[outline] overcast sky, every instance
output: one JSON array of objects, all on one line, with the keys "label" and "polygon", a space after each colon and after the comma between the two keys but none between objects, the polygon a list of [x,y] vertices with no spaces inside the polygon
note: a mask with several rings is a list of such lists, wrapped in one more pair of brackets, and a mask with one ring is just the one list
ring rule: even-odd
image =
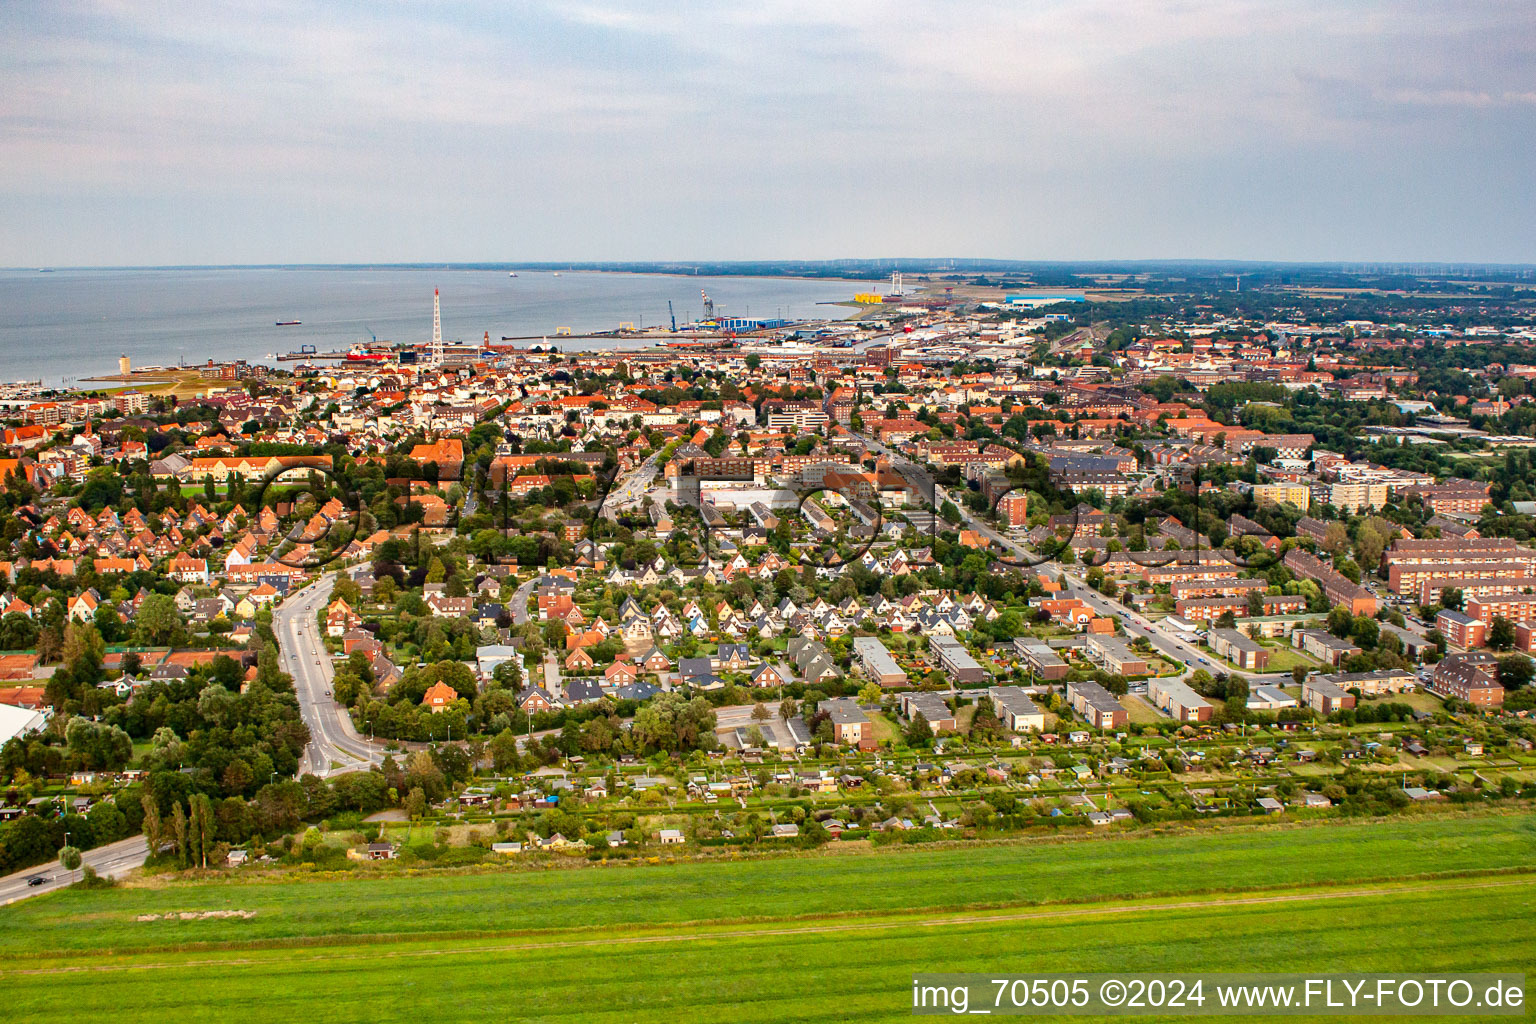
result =
[{"label": "overcast sky", "polygon": [[998,3],[886,3],[855,0],[427,3],[173,2],[0,3],[0,265],[882,257],[1375,259],[1536,262],[1536,4],[1525,2],[1308,3],[1303,0],[1015,0]]}]

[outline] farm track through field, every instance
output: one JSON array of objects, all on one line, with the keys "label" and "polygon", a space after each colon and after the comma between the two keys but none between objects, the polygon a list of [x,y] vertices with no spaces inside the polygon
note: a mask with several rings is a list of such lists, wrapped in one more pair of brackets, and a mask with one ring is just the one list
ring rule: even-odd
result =
[{"label": "farm track through field", "polygon": [[[543,950],[798,936],[885,930],[898,927],[926,928],[1157,913],[1185,910],[1220,910],[1228,908],[1277,904],[1296,904],[1420,893],[1480,890],[1532,886],[1531,877],[1514,879],[1400,885],[1152,903],[1113,903],[1002,913],[969,913],[919,917],[898,912],[882,915],[879,919],[796,926],[717,928],[705,931],[666,931],[661,933],[458,946],[424,949],[418,945],[430,937],[403,936],[389,944],[407,948],[376,948],[284,956],[281,963],[287,966],[299,963],[384,960],[407,957],[478,955],[534,952]],[[95,963],[19,969],[0,971],[0,977],[94,973],[271,964],[274,959],[243,956],[152,962]],[[694,928],[694,924],[681,924],[674,928]]]}]

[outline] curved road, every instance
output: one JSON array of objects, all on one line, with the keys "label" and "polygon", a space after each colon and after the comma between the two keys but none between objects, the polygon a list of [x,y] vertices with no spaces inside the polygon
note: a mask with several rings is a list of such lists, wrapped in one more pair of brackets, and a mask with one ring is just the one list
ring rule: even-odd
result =
[{"label": "curved road", "polygon": [[317,624],[317,613],[327,606],[335,574],[326,574],[313,584],[289,596],[274,612],[273,629],[279,642],[284,667],[293,677],[302,719],[310,731],[310,741],[300,760],[299,771],[321,776],[364,769],[382,761],[381,745],[372,745],[356,731],[349,717],[329,695],[333,670],[329,654],[325,652]]},{"label": "curved road", "polygon": [[[83,870],[64,871],[55,860],[0,878],[0,906],[55,890],[79,881],[83,876]],[[82,853],[82,866],[91,866],[100,876],[120,878],[128,872],[141,867],[148,854],[147,842],[143,836],[138,835]],[[27,879],[35,876],[47,879],[41,885],[28,886]]]}]

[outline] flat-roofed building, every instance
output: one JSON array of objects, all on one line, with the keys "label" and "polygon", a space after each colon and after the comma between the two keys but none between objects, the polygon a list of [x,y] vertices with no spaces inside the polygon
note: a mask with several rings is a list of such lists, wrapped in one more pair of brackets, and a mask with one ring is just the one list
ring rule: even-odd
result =
[{"label": "flat-roofed building", "polygon": [[1270,657],[1269,651],[1239,630],[1233,629],[1215,629],[1210,631],[1209,638],[1211,649],[1219,656],[1248,671],[1261,671],[1266,667]]},{"label": "flat-roofed building", "polygon": [[861,749],[874,749],[872,724],[854,699],[845,697],[821,701],[817,709],[826,711],[830,717],[836,742],[847,745],[857,746]]},{"label": "flat-roofed building", "polygon": [[1148,695],[1153,704],[1165,711],[1176,720],[1184,722],[1208,722],[1213,714],[1213,706],[1186,684],[1179,680],[1155,678],[1148,683]]},{"label": "flat-roofed building", "polygon": [[1287,694],[1276,686],[1262,685],[1251,691],[1247,701],[1248,710],[1284,710],[1299,707],[1297,699]]},{"label": "flat-roofed building", "polygon": [[1128,712],[1111,693],[1098,683],[1091,681],[1072,681],[1067,684],[1066,694],[1070,707],[1096,728],[1102,729],[1123,728],[1128,722]]},{"label": "flat-roofed building", "polygon": [[1098,661],[1110,673],[1125,676],[1147,674],[1150,670],[1145,656],[1133,651],[1125,641],[1117,637],[1090,633],[1087,637],[1087,648],[1091,657]]},{"label": "flat-roofed building", "polygon": [[896,662],[888,650],[877,637],[854,637],[851,650],[867,675],[882,687],[892,687],[908,685],[908,675]]},{"label": "flat-roofed building", "polygon": [[1044,713],[1020,686],[994,686],[987,691],[1004,726],[1011,731],[1042,731],[1044,727]]},{"label": "flat-roofed building", "polygon": [[930,646],[939,660],[941,670],[957,683],[975,683],[985,681],[988,677],[986,670],[968,651],[963,643],[951,636],[943,634],[936,634],[929,637]]},{"label": "flat-roofed building", "polygon": [[1392,669],[1379,669],[1369,672],[1332,674],[1320,677],[1345,690],[1359,690],[1362,695],[1373,697],[1382,695],[1399,693],[1416,689],[1418,681],[1411,671]]},{"label": "flat-roofed building", "polygon": [[1323,676],[1313,676],[1303,683],[1302,698],[1306,705],[1321,713],[1326,714],[1355,707],[1357,698]]},{"label": "flat-roofed building", "polygon": [[1049,645],[1029,637],[1019,637],[1014,639],[1014,648],[1021,661],[1033,672],[1046,680],[1064,679],[1070,668],[1055,652]]},{"label": "flat-roofed building", "polygon": [[1298,629],[1293,632],[1292,637],[1293,646],[1332,666],[1338,666],[1347,658],[1362,653],[1361,648],[1324,630],[1314,629]]},{"label": "flat-roofed building", "polygon": [[931,692],[913,692],[902,695],[900,705],[904,716],[910,720],[921,712],[934,734],[944,731],[956,731],[957,724],[954,712],[947,705],[939,694]]},{"label": "flat-roofed building", "polygon": [[1290,504],[1305,512],[1310,508],[1311,488],[1306,484],[1272,483],[1254,485],[1253,490],[1254,501],[1259,504],[1267,502]]}]

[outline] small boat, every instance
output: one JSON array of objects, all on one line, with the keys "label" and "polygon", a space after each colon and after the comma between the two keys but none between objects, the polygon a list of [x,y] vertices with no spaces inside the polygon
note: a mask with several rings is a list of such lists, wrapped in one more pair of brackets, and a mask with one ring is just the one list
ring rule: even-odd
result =
[{"label": "small boat", "polygon": [[514,271],[513,272],[509,272],[508,277],[511,278],[517,278],[518,274]]},{"label": "small boat", "polygon": [[277,326],[296,326],[301,324],[301,321],[295,320],[288,321],[278,321],[274,324]]},{"label": "small boat", "polygon": [[553,272],[553,276],[557,277],[561,276],[560,272]]}]

